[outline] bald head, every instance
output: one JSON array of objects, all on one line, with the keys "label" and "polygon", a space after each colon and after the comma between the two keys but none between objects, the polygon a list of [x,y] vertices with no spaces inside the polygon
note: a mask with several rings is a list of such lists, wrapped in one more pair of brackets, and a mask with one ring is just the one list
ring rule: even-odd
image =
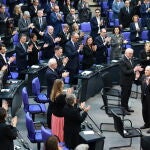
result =
[{"label": "bald head", "polygon": [[133,54],[134,50],[130,48],[127,48],[125,51],[125,56],[129,58],[130,60],[133,56]]}]

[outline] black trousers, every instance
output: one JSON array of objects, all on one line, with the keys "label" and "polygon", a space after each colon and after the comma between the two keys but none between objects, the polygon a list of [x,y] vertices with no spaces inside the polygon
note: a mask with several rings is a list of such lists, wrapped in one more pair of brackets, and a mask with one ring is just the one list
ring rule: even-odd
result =
[{"label": "black trousers", "polygon": [[149,150],[150,144],[150,136],[143,136],[141,139],[141,146],[143,150]]},{"label": "black trousers", "polygon": [[121,106],[125,108],[126,109],[128,109],[128,103],[131,92],[132,84],[130,85],[121,85]]},{"label": "black trousers", "polygon": [[142,100],[142,113],[143,119],[145,123],[145,125],[150,127],[150,101],[148,97],[144,96]]}]

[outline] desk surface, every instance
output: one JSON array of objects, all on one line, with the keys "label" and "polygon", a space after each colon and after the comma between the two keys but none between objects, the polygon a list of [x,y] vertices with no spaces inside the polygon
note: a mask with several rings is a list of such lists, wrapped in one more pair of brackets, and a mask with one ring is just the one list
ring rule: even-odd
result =
[{"label": "desk surface", "polygon": [[18,88],[22,85],[24,81],[22,80],[8,80],[6,84],[3,88],[3,89],[0,90],[0,100],[5,99],[11,99],[12,100]]},{"label": "desk surface", "polygon": [[37,73],[43,69],[47,68],[47,64],[45,63],[42,64],[33,66],[34,67],[30,67],[27,69],[22,71],[22,73],[27,74],[33,74]]},{"label": "desk surface", "polygon": [[[93,142],[98,140],[102,140],[106,138],[104,136],[100,134],[100,135],[96,133],[92,130],[88,131],[82,131],[78,134],[87,142]],[[88,132],[93,132],[93,134],[85,134]]]}]

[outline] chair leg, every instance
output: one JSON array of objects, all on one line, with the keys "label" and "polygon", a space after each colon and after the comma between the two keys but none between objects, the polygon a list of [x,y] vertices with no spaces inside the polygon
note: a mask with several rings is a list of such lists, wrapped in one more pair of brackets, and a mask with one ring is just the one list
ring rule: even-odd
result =
[{"label": "chair leg", "polygon": [[109,150],[121,148],[126,147],[131,147],[132,143],[132,138],[130,138],[130,144],[128,145],[120,146],[114,147],[110,147]]},{"label": "chair leg", "polygon": [[37,150],[40,150],[41,148],[41,143],[37,143]]}]

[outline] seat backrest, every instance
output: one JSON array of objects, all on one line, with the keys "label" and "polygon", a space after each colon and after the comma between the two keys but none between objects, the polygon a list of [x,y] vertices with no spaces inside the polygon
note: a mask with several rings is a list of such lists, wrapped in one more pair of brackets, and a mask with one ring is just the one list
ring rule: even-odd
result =
[{"label": "seat backrest", "polygon": [[26,126],[28,133],[28,137],[30,141],[34,142],[35,140],[35,130],[33,121],[28,111],[26,114]]},{"label": "seat backrest", "polygon": [[148,40],[148,30],[144,30],[143,32],[142,30],[142,35],[141,36],[142,40]]},{"label": "seat backrest", "polygon": [[80,27],[81,31],[86,32],[91,32],[91,27],[90,22],[84,22],[80,24]]},{"label": "seat backrest", "polygon": [[51,129],[46,129],[43,125],[41,128],[41,132],[43,141],[46,141],[52,134],[50,130]]},{"label": "seat backrest", "polygon": [[130,32],[124,32],[122,33],[124,40],[131,41],[130,38]]},{"label": "seat backrest", "polygon": [[26,87],[23,87],[22,92],[22,99],[24,106],[24,111],[27,112],[28,112],[29,103],[28,99],[28,95]]},{"label": "seat backrest", "polygon": [[116,114],[113,110],[114,109],[111,109],[112,115],[114,122],[114,126],[117,132],[122,136],[124,136],[124,125],[122,120],[121,117]]},{"label": "seat backrest", "polygon": [[36,96],[40,94],[40,82],[38,77],[37,77],[33,79],[32,82],[32,93]]},{"label": "seat backrest", "polygon": [[109,11],[108,15],[109,19],[109,21],[112,21],[110,22],[114,21],[113,15],[113,11]]},{"label": "seat backrest", "polygon": [[112,86],[112,81],[111,76],[109,72],[105,72],[101,75],[104,87],[110,87],[110,89],[113,85]]}]

